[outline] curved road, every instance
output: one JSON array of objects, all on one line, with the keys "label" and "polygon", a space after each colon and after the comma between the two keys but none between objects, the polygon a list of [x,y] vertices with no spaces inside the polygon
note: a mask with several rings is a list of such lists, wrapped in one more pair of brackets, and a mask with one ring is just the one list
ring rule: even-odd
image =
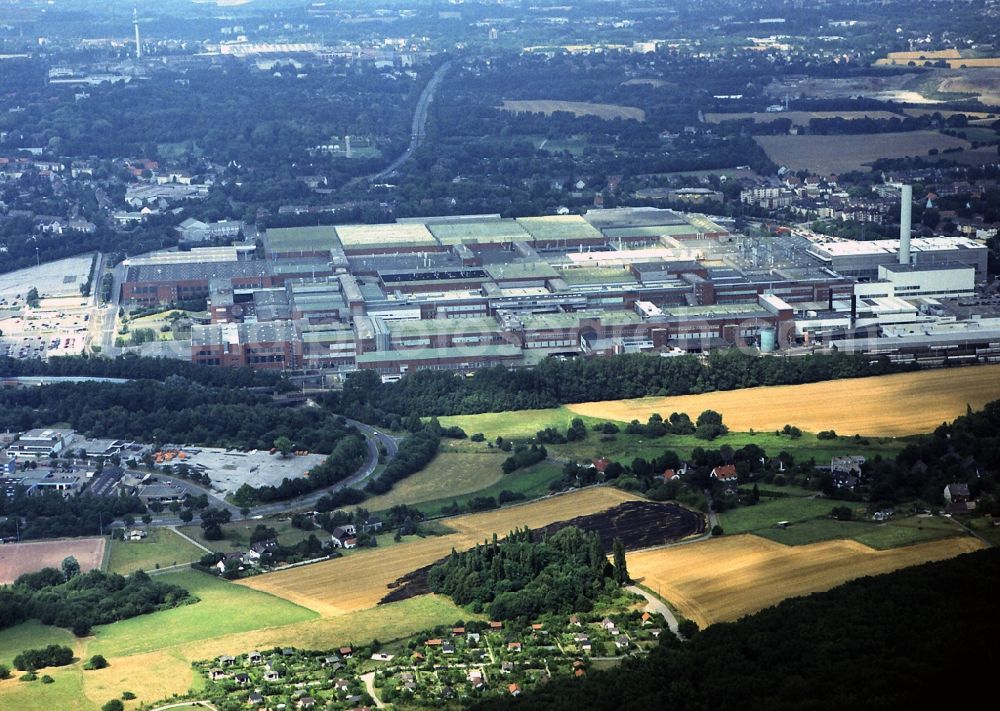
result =
[{"label": "curved road", "polygon": [[392,174],[405,162],[410,158],[415,150],[426,136],[426,125],[429,106],[437,89],[453,62],[449,60],[441,64],[432,76],[424,88],[418,100],[411,125],[411,137],[409,145],[405,152],[384,169],[378,173],[367,178],[371,182],[377,182],[386,178]]}]

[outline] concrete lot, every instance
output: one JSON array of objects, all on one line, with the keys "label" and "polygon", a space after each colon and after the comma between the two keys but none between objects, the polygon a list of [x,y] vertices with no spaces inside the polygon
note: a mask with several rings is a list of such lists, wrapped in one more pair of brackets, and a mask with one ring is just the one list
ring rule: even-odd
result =
[{"label": "concrete lot", "polygon": [[[181,450],[185,455],[184,459],[175,458],[171,463],[176,464],[182,461],[192,469],[205,472],[212,481],[213,487],[228,494],[234,492],[244,483],[257,487],[265,485],[278,485],[286,477],[291,478],[302,477],[309,470],[324,460],[326,456],[317,454],[293,455],[286,458],[277,453],[271,456],[267,450],[243,452],[218,448],[192,448],[186,447]],[[169,446],[163,450],[171,450]]]},{"label": "concrete lot", "polygon": [[80,296],[80,288],[86,281],[90,270],[93,254],[86,254],[43,264],[39,266],[24,269],[0,275],[0,306],[5,298],[8,304],[18,301],[23,305],[24,299],[28,291],[33,287],[37,288],[40,296],[45,297]]}]

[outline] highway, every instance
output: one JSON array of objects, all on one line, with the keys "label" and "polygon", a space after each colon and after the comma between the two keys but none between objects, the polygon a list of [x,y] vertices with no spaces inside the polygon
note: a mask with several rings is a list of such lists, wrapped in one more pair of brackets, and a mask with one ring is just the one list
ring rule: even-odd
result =
[{"label": "highway", "polygon": [[418,100],[411,125],[411,139],[406,151],[384,169],[378,173],[366,179],[370,182],[379,182],[390,176],[404,163],[409,159],[425,137],[429,106],[433,99],[436,91],[452,63],[450,59],[441,64],[432,76],[423,90]]}]

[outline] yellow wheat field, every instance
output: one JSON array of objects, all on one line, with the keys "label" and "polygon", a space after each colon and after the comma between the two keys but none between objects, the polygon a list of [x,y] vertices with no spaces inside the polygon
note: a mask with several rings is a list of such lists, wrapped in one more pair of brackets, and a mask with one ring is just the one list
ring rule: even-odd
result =
[{"label": "yellow wheat field", "polygon": [[537,528],[554,522],[604,510],[637,497],[616,489],[603,487],[572,493],[501,510],[447,519],[447,524],[455,533],[398,544],[382,550],[376,549],[359,551],[347,557],[245,579],[240,584],[281,597],[326,616],[342,615],[372,607],[389,592],[388,584],[408,573],[443,558],[453,549],[461,551],[472,547],[496,533],[501,536],[518,527]]},{"label": "yellow wheat field", "polygon": [[816,432],[832,429],[841,434],[896,436],[930,432],[940,424],[965,413],[967,406],[977,409],[989,402],[1000,398],[1000,364],[785,386],[772,386],[677,397],[656,397],[569,405],[568,409],[580,415],[628,422],[634,419],[644,421],[655,411],[666,417],[672,412],[686,412],[693,418],[708,408],[720,412],[729,428],[734,431],[773,430],[791,424],[807,431]]},{"label": "yellow wheat field", "polygon": [[884,573],[920,563],[946,559],[985,547],[979,540],[969,537],[948,539],[882,551],[877,551],[854,541],[839,540],[791,547],[751,535],[739,535],[675,547],[629,553],[626,560],[632,577],[671,602],[681,614],[704,627],[715,622],[730,621],[773,605],[786,598],[827,590],[854,578]]}]

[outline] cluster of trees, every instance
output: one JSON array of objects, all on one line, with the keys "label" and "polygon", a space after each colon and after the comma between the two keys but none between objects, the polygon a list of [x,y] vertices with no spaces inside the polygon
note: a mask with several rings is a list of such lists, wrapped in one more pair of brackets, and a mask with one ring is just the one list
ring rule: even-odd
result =
[{"label": "cluster of trees", "polygon": [[537,542],[529,529],[513,531],[504,540],[493,539],[465,553],[452,552],[443,562],[430,569],[428,577],[431,590],[451,596],[459,605],[471,605],[476,612],[487,610],[494,619],[534,618],[547,612],[555,614],[590,611],[596,603],[612,598],[620,583],[627,580],[627,573],[617,569],[611,564],[597,534],[568,527]]},{"label": "cluster of trees", "polygon": [[639,435],[651,438],[659,438],[668,434],[675,435],[694,435],[700,439],[711,440],[728,432],[728,427],[723,424],[721,413],[711,410],[706,410],[699,415],[696,422],[692,422],[689,416],[685,413],[672,413],[666,421],[658,412],[651,414],[646,424],[642,424],[637,419],[626,425],[625,433]]},{"label": "cluster of trees", "polygon": [[[876,508],[886,508],[900,502],[920,500],[932,505],[944,505],[943,489],[951,483],[967,483],[972,496],[978,499],[977,510],[983,513],[1000,514],[1000,484],[998,480],[1000,456],[1000,400],[988,403],[981,411],[967,413],[937,428],[933,434],[908,445],[894,460],[876,456],[861,467],[861,495],[866,495]],[[843,492],[830,491],[833,495],[845,496]]]},{"label": "cluster of trees", "polygon": [[911,364],[893,364],[887,359],[849,354],[813,355],[793,359],[763,358],[733,350],[712,352],[705,362],[692,355],[666,359],[639,354],[627,354],[595,359],[544,360],[534,369],[511,370],[504,368],[481,369],[469,378],[441,371],[421,370],[393,383],[383,383],[376,373],[367,370],[349,375],[342,391],[329,394],[324,401],[334,412],[349,412],[363,421],[399,429],[407,416],[466,414],[552,407],[567,403],[661,395],[680,395],[767,385],[792,384],[902,372],[917,368]]},{"label": "cluster of trees", "polygon": [[589,671],[585,677],[554,680],[516,698],[493,698],[473,707],[481,711],[509,709],[559,711],[563,709],[674,709],[678,711],[721,709],[796,711],[803,708],[833,710],[854,706],[869,708],[925,708],[936,699],[944,701],[954,694],[946,679],[966,678],[985,691],[994,672],[992,646],[1000,626],[994,607],[1000,588],[1000,550],[990,549],[875,577],[860,578],[827,592],[791,599],[736,622],[715,624],[683,643],[666,634],[648,656],[630,658],[611,671]]},{"label": "cluster of trees", "polygon": [[75,536],[98,535],[116,519],[145,513],[146,508],[141,500],[134,496],[95,496],[88,494],[65,498],[61,496],[27,496],[23,490],[16,490],[13,496],[9,496],[0,491],[0,536],[11,537],[19,534],[21,539],[32,539]]},{"label": "cluster of trees", "polygon": [[[545,444],[561,444],[572,441],[581,441],[587,438],[588,432],[585,424],[581,418],[574,418],[564,434],[554,427],[548,427],[535,433],[535,439],[539,442]],[[615,430],[617,433],[617,426]]]},{"label": "cluster of trees", "polygon": [[29,672],[48,667],[65,666],[73,662],[74,656],[72,648],[53,644],[43,648],[25,650],[14,657],[13,664],[16,669]]},{"label": "cluster of trees", "polygon": [[509,474],[519,469],[528,467],[545,460],[547,456],[546,448],[542,445],[531,444],[531,446],[519,445],[515,447],[512,455],[504,460],[502,464],[502,470],[504,474]]},{"label": "cluster of trees", "polygon": [[0,428],[21,431],[64,422],[77,431],[89,436],[163,443],[178,443],[242,449],[268,449],[279,436],[292,436],[301,448],[326,453],[331,453],[341,440],[357,433],[345,420],[322,408],[287,408],[275,403],[270,396],[242,388],[203,385],[199,387],[185,377],[168,377],[163,381],[139,380],[122,383],[90,382],[61,382],[38,388],[6,389],[0,392]]},{"label": "cluster of trees", "polygon": [[79,565],[67,566],[64,561],[63,570],[49,568],[19,577],[13,585],[0,588],[0,628],[11,626],[29,619],[37,619],[44,624],[68,628],[78,636],[86,636],[94,625],[114,622],[192,602],[194,598],[182,587],[153,580],[140,570],[127,577],[95,570],[84,574],[79,574]]}]

